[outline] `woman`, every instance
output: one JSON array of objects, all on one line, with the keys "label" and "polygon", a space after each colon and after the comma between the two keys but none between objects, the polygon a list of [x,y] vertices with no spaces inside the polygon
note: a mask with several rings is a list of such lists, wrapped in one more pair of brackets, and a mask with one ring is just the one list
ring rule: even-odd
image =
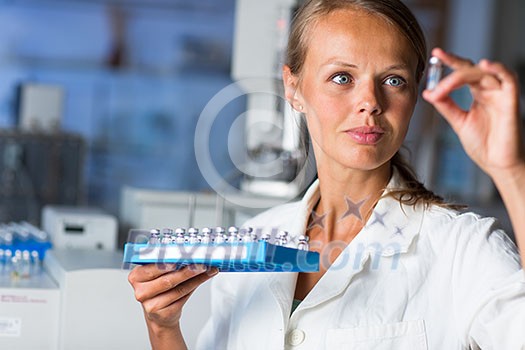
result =
[{"label": "woman", "polygon": [[[306,232],[311,240],[311,247],[321,253],[321,267],[319,273],[301,274],[221,274],[213,280],[212,316],[204,328],[199,344],[201,349],[336,349],[343,348],[376,349],[455,349],[480,348],[519,349],[525,345],[525,278],[516,249],[494,222],[471,213],[460,214],[417,182],[397,153],[403,142],[417,98],[418,84],[422,78],[426,59],[426,49],[422,32],[410,11],[398,0],[310,0],[302,7],[293,23],[283,75],[286,99],[306,120],[316,159],[318,178],[300,202],[287,204],[270,210],[251,220],[247,225],[267,229],[277,227],[298,235]],[[437,108],[453,126],[468,153],[494,180],[507,206],[522,254],[525,248],[525,162],[519,125],[517,79],[502,65],[485,61],[476,65],[435,48],[432,53],[454,70],[432,91],[425,91],[423,97]],[[151,265],[133,269],[129,278],[138,299],[143,304],[153,349],[185,349],[179,323],[182,307],[193,290],[218,272],[199,267],[172,272]],[[453,90],[467,84],[475,97],[470,111],[461,111],[448,96]]]}]

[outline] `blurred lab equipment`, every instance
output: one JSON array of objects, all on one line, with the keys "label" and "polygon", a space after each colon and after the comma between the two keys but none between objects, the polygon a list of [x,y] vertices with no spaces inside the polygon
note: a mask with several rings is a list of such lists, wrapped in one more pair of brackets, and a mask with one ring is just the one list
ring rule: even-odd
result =
[{"label": "blurred lab equipment", "polygon": [[110,250],[115,250],[117,242],[117,219],[99,208],[91,207],[82,207],[64,206],[46,205],[42,211],[42,226],[44,230],[50,234],[53,243],[56,248],[80,248]]},{"label": "blurred lab equipment", "polygon": [[54,280],[48,274],[42,273],[28,279],[12,280],[9,275],[0,273],[0,348],[5,349],[30,350],[38,349],[45,350],[56,350],[58,337],[60,291]]},{"label": "blurred lab equipment", "polygon": [[59,328],[57,336],[59,350],[78,349],[145,349],[149,347],[148,333],[143,318],[143,314],[141,306],[134,298],[133,290],[127,280],[128,270],[121,270],[122,253],[101,250],[85,249],[52,249],[44,261],[44,270],[56,282],[61,294],[59,302]]},{"label": "blurred lab equipment", "polygon": [[302,150],[300,130],[302,122],[287,104],[283,95],[283,86],[281,74],[291,20],[301,0],[271,0],[267,1],[249,0],[237,0],[232,69],[231,76],[247,94],[247,106],[245,126],[246,134],[247,159],[244,171],[245,175],[241,183],[241,189],[253,193],[285,197],[296,197],[308,183],[305,165],[306,153]]},{"label": "blurred lab equipment", "polygon": [[47,251],[52,245],[48,234],[27,222],[12,222],[8,224],[0,224],[0,274],[4,278],[9,277],[13,279],[26,279],[39,274],[41,270],[41,265]]},{"label": "blurred lab equipment", "polygon": [[85,150],[85,144],[83,138],[76,134],[62,133],[53,134],[31,133],[15,130],[0,130],[0,222],[7,222],[24,220],[39,225],[41,209],[45,204],[79,205],[83,199],[83,177]]},{"label": "blurred lab equipment", "polygon": [[[269,208],[282,203],[281,199],[268,196],[262,196],[249,193],[240,193],[229,195],[226,201],[220,194],[177,191],[165,191],[126,186],[121,189],[119,221],[122,234],[126,235],[130,229],[147,229],[153,227],[193,227],[242,225],[246,220]],[[119,240],[119,248],[128,239],[121,236]]]},{"label": "blurred lab equipment", "polygon": [[53,349],[57,347],[58,322],[59,312],[58,308],[60,293],[54,281],[46,274],[42,272],[42,261],[51,246],[48,234],[27,222],[12,222],[8,224],[0,224],[0,349]]},{"label": "blurred lab equipment", "polygon": [[18,125],[21,130],[32,132],[56,133],[60,128],[63,112],[64,96],[64,91],[61,86],[37,83],[23,83],[18,88]]},{"label": "blurred lab equipment", "polygon": [[0,224],[0,348],[5,349],[33,350],[104,349],[143,349],[148,347],[148,338],[140,304],[136,302],[135,298],[127,280],[128,271],[122,269],[122,252],[92,249],[57,248],[51,245],[51,235],[26,222],[12,222],[8,224]]}]

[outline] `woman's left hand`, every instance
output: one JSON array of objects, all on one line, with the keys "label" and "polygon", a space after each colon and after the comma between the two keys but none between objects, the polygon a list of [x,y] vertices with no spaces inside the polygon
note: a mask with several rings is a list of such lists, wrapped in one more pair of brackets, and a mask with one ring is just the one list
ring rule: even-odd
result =
[{"label": "woman's left hand", "polygon": [[[494,63],[484,59],[475,65],[470,61],[445,52],[437,48],[432,51],[432,55],[454,70],[440,82],[433,91],[425,90],[422,96],[437,109],[449,123],[458,136],[467,154],[491,177],[497,176],[525,166],[525,157],[523,149],[519,111],[519,89],[516,75],[500,63]],[[452,99],[450,95],[453,91],[467,85],[473,97],[473,102],[469,110],[462,110]]]}]

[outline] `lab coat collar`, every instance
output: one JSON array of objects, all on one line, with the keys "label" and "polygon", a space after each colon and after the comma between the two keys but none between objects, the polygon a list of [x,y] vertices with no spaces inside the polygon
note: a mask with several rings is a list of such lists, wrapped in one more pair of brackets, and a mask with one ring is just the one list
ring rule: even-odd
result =
[{"label": "lab coat collar", "polygon": [[[407,252],[414,239],[419,233],[424,211],[420,205],[415,207],[413,206],[402,205],[397,199],[387,195],[390,191],[402,188],[403,184],[398,171],[394,169],[392,176],[381,198],[376,205],[370,217],[362,230],[349,245],[349,247],[364,243],[368,250],[383,256],[391,256],[397,253],[403,253]],[[292,233],[296,233],[291,242],[293,247],[296,237],[305,232],[307,227],[310,216],[320,198],[319,183],[317,179],[310,187],[303,198],[296,216],[292,220],[290,227],[286,228]]]},{"label": "lab coat collar", "polygon": [[[398,267],[400,255],[408,252],[412,244],[420,232],[424,211],[419,205],[415,207],[403,205],[393,197],[385,196],[390,190],[402,188],[402,182],[398,173],[394,170],[392,177],[382,197],[377,204],[363,229],[343,251],[302,303],[297,310],[314,306],[338,295],[344,291],[354,276],[362,270],[368,260],[372,259],[371,264],[380,264],[380,257],[385,257],[394,269]],[[310,187],[300,203],[297,213],[286,229],[298,235],[305,232],[311,213],[320,197],[318,180]],[[269,285],[275,297],[283,309],[283,313],[289,312],[297,275],[298,274],[271,274]]]},{"label": "lab coat collar", "polygon": [[[320,196],[318,180],[316,180],[308,189],[302,199],[298,204],[298,207],[293,216],[284,224],[279,229],[288,231],[290,235],[290,242],[287,244],[292,247],[296,246],[298,236],[305,233],[311,213],[318,201]],[[276,300],[280,307],[282,319],[282,326],[287,329],[292,302],[298,274],[296,273],[284,273],[271,273],[267,275],[268,281],[267,285],[269,288],[274,299]]]},{"label": "lab coat collar", "polygon": [[350,244],[349,246],[356,245],[364,246],[369,252],[383,256],[393,256],[393,255],[407,252],[420,231],[424,214],[424,209],[422,205],[413,206],[401,204],[397,199],[387,195],[390,191],[401,189],[403,186],[402,181],[398,172],[394,170],[393,175],[382,197],[378,202],[366,224],[362,230]]},{"label": "lab coat collar", "polygon": [[[407,252],[414,239],[419,233],[424,211],[420,205],[415,207],[413,206],[402,205],[397,199],[387,195],[390,191],[401,189],[403,184],[398,171],[394,169],[392,176],[381,198],[376,205],[370,217],[361,231],[350,244],[349,247],[359,244],[364,244],[370,251],[383,256],[391,256],[397,253],[403,253]],[[299,212],[294,221],[293,226],[296,232],[304,232],[311,214],[320,197],[319,182],[317,179],[310,187],[303,198]],[[379,249],[381,245],[385,249]]]}]

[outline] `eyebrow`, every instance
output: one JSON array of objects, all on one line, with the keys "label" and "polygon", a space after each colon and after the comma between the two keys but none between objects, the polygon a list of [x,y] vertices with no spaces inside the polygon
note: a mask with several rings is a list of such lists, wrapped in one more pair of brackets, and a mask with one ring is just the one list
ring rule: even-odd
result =
[{"label": "eyebrow", "polygon": [[[351,68],[358,68],[358,66],[354,64],[349,63],[342,61],[329,61],[324,65],[326,66],[330,65],[334,65],[346,67]],[[386,71],[391,70],[408,70],[410,69],[408,65],[404,64],[394,64],[385,68]]]},{"label": "eyebrow", "polygon": [[324,66],[333,65],[342,66],[352,68],[358,68],[357,65],[348,63],[341,61],[327,61],[327,63],[323,65],[326,65]]}]

